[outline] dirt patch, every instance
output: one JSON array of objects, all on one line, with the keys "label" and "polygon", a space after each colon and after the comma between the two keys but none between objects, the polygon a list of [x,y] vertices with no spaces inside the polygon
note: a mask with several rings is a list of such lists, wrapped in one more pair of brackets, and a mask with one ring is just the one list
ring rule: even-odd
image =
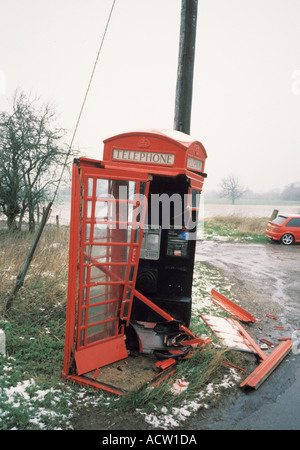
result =
[{"label": "dirt patch", "polygon": [[140,389],[140,388],[154,379],[159,374],[159,370],[156,366],[157,359],[153,354],[145,355],[138,354],[137,352],[131,352],[128,358],[108,365],[100,368],[98,372],[94,370],[84,375],[85,377],[96,381],[108,387],[116,388],[118,390],[124,393]]}]

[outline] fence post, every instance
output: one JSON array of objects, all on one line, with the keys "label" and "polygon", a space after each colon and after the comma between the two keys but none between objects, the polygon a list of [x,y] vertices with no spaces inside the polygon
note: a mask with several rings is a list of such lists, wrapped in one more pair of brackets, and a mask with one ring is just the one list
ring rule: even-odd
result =
[{"label": "fence post", "polygon": [[5,316],[13,304],[13,301],[20,288],[23,286],[25,277],[29,268],[30,264],[32,260],[37,246],[45,225],[49,216],[51,207],[53,202],[50,202],[43,212],[43,216],[32,245],[29,251],[25,261],[17,277],[16,283],[14,288],[8,299],[5,309]]},{"label": "fence post", "polygon": [[274,220],[277,216],[279,211],[276,209],[274,209],[270,219],[270,221]]}]

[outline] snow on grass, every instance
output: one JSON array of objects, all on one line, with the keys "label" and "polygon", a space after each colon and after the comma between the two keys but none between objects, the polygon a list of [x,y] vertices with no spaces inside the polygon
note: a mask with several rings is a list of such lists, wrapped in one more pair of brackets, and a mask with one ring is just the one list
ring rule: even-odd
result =
[{"label": "snow on grass", "polygon": [[165,406],[161,408],[154,407],[153,412],[149,414],[140,409],[136,410],[145,417],[145,422],[156,428],[167,429],[171,427],[179,427],[192,415],[199,410],[209,408],[209,400],[213,394],[214,397],[219,397],[224,389],[233,388],[240,379],[240,377],[235,369],[231,368],[228,374],[226,374],[221,382],[217,384],[210,383],[201,391],[198,394],[193,400],[185,400],[180,407],[174,407],[168,408]]},{"label": "snow on grass", "polygon": [[209,292],[213,289],[220,292],[226,296],[231,296],[231,289],[233,285],[228,278],[223,276],[218,270],[211,268],[203,264],[196,264],[194,272],[192,296],[193,302],[193,315],[199,315],[206,311],[213,312],[220,312],[220,308],[218,307],[211,301]]},{"label": "snow on grass", "polygon": [[43,388],[32,378],[21,380],[22,376],[17,366],[14,358],[4,356],[0,354],[0,430],[49,430],[72,429],[71,420],[75,411],[82,406],[96,406],[104,399],[101,393],[96,394],[82,387],[80,388],[62,383],[58,383],[56,387]]}]

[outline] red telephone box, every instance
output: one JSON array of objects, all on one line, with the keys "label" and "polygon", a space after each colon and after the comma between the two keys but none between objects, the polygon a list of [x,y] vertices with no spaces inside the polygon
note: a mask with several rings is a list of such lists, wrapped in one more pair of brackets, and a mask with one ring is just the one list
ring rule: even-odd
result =
[{"label": "red telephone box", "polygon": [[183,347],[189,349],[191,343],[202,346],[205,342],[193,335],[188,328],[191,311],[191,296],[199,199],[205,176],[206,151],[201,143],[180,132],[148,131],[124,133],[104,140],[103,161],[81,158],[74,161],[73,169],[66,332],[63,377],[88,385],[120,394],[151,380],[170,364],[156,363],[167,354],[181,354]]}]

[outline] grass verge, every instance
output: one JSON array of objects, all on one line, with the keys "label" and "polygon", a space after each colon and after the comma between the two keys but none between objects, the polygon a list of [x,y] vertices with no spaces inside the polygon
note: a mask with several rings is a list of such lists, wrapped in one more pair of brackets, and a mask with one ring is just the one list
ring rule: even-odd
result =
[{"label": "grass verge", "polygon": [[243,241],[262,242],[267,242],[268,240],[265,234],[266,227],[268,222],[268,218],[246,217],[232,215],[224,217],[218,217],[218,216],[206,219],[204,225],[204,239],[209,240]]}]

